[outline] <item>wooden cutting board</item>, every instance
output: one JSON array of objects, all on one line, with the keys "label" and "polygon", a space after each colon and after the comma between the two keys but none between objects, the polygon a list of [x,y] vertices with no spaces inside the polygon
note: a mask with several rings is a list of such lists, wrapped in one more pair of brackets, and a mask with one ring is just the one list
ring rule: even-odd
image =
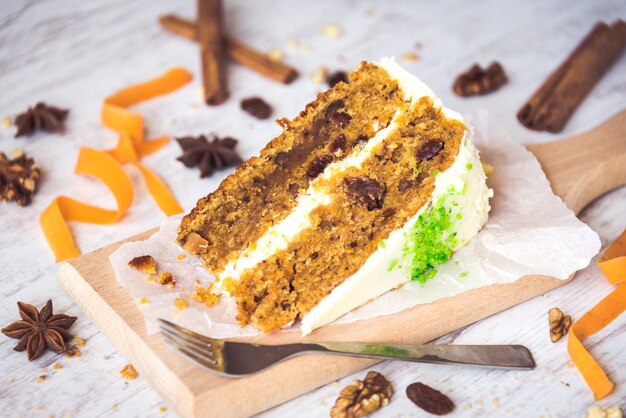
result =
[{"label": "wooden cutting board", "polygon": [[[223,416],[248,416],[265,410],[325,384],[374,364],[372,360],[332,356],[314,355],[299,357],[282,363],[254,376],[238,379],[223,378],[203,370],[175,354],[164,345],[159,334],[148,336],[142,314],[136,307],[130,294],[119,286],[107,257],[125,242],[145,239],[155,231],[147,232],[79,257],[61,265],[58,278],[62,286],[96,325],[164,398],[184,417]],[[548,276],[530,275],[510,284],[490,286],[408,309],[392,316],[376,318],[351,324],[330,325],[317,330],[306,340],[406,343],[423,343],[496,313],[566,283]],[[626,183],[626,110],[589,132],[563,140],[526,147],[536,156],[550,181],[553,189],[576,214],[599,195]],[[253,338],[254,342],[271,343],[291,342],[301,339],[297,333]],[[421,318],[420,327],[408,326],[415,318]]]}]

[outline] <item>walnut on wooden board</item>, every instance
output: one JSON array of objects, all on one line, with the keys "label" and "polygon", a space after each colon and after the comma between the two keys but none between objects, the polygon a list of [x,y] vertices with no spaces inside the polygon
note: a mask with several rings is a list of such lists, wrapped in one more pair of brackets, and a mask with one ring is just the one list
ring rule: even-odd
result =
[{"label": "walnut on wooden board", "polygon": [[381,374],[370,370],[363,381],[357,379],[342,390],[330,413],[331,418],[355,418],[365,416],[381,408],[389,403],[389,400],[393,394],[393,388],[390,382]]},{"label": "walnut on wooden board", "polygon": [[571,323],[571,315],[564,315],[562,311],[558,308],[550,308],[549,313],[550,337],[552,342],[554,343],[560,340],[562,336],[566,335],[568,333]]}]

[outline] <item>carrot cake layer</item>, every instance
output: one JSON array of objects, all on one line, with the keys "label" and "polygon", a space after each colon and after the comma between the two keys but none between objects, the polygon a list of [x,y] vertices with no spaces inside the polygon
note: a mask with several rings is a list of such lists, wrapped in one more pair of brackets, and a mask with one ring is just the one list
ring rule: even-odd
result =
[{"label": "carrot cake layer", "polygon": [[[362,64],[347,84],[341,84],[322,94],[294,123],[301,132],[310,132],[316,119],[302,120],[315,109],[327,109],[343,90],[343,103],[356,103],[348,98],[364,90],[354,86],[366,79],[378,87],[369,87],[371,92],[388,92],[378,108],[363,109],[351,104],[342,108],[351,118],[363,121],[364,134],[340,132],[331,126],[324,147],[312,146],[306,159],[296,150],[297,135],[286,144],[290,129],[270,143],[257,158],[270,160],[281,152],[286,155],[284,172],[258,172],[254,157],[224,182],[216,192],[203,199],[181,224],[179,242],[191,252],[198,253],[217,278],[211,289],[216,294],[226,293],[237,305],[240,325],[252,324],[264,331],[273,331],[300,321],[302,331],[306,334],[370,300],[411,280],[424,282],[435,275],[437,266],[478,233],[487,218],[490,194],[478,155],[471,139],[472,133],[458,114],[444,107],[428,87],[388,58],[378,64]],[[237,205],[242,195],[249,196],[250,189],[240,189],[247,177],[261,178],[265,188],[255,189],[255,205]],[[216,213],[230,203],[238,212],[227,230]],[[332,121],[334,113],[323,110],[317,117],[326,119],[317,123],[325,126]],[[300,176],[322,158],[324,162],[303,182]],[[275,197],[286,190],[292,198],[288,201]],[[272,202],[267,210],[260,210],[260,202]],[[244,237],[228,236],[239,231]]]}]

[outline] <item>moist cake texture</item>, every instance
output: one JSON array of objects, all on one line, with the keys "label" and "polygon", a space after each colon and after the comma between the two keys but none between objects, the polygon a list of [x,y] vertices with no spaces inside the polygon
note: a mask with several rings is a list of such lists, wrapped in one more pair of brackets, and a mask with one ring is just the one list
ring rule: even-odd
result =
[{"label": "moist cake texture", "polygon": [[476,149],[471,142],[471,132],[459,115],[443,107],[437,97],[419,80],[407,73],[392,60],[383,60],[380,64],[364,63],[352,74],[348,83],[341,83],[321,94],[294,121],[281,120],[284,132],[227,178],[214,193],[202,199],[180,225],[178,241],[184,248],[202,258],[207,268],[218,277],[211,288],[214,293],[227,293],[237,304],[240,325],[252,324],[267,333],[301,320],[303,333],[307,333],[373,298],[410,280],[424,282],[435,275],[437,265],[447,260],[453,252],[474,236],[486,221],[490,194]]}]

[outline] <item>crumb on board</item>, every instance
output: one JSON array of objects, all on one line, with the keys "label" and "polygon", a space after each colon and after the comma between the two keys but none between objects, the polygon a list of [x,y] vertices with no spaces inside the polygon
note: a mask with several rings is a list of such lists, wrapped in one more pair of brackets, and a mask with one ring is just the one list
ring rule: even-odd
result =
[{"label": "crumb on board", "polygon": [[162,406],[160,407],[159,408],[159,412],[161,413],[165,413],[167,411],[167,407]]},{"label": "crumb on board", "polygon": [[207,307],[211,307],[217,303],[220,297],[211,292],[211,286],[206,288],[199,286],[195,286],[195,293],[190,296],[190,300],[191,299],[199,303],[203,304]]},{"label": "crumb on board", "polygon": [[186,309],[187,307],[187,303],[185,299],[183,298],[176,298],[173,304],[175,308],[176,309],[180,311]]},{"label": "crumb on board", "polygon": [[139,304],[141,305],[145,305],[150,303],[150,299],[146,297],[141,297],[139,300]]},{"label": "crumb on board", "polygon": [[74,336],[73,339],[77,346],[82,347],[84,347],[86,343],[86,341],[85,339],[78,336]]},{"label": "crumb on board", "polygon": [[153,275],[157,273],[157,269],[156,262],[152,256],[148,255],[141,256],[135,257],[128,262],[128,266],[134,269],[144,273]]},{"label": "crumb on board", "polygon": [[284,52],[279,49],[275,48],[271,48],[266,54],[267,57],[271,60],[275,62],[280,62],[283,60],[284,56]]},{"label": "crumb on board", "polygon": [[184,260],[186,257],[187,256],[183,253],[182,253],[178,255],[177,258],[180,261]]},{"label": "crumb on board", "polygon": [[81,357],[81,353],[79,349],[78,350],[78,346],[74,345],[75,346],[69,347],[66,351],[66,357],[70,358],[75,357]]},{"label": "crumb on board", "polygon": [[36,379],[36,383],[41,383],[48,379],[48,376],[46,375],[41,375]]},{"label": "crumb on board", "polygon": [[326,37],[333,38],[337,38],[341,36],[343,32],[340,26],[336,24],[325,24],[323,28],[323,32]]},{"label": "crumb on board", "polygon": [[176,284],[176,280],[175,279],[170,272],[163,272],[156,278],[157,282],[169,288],[174,288]]},{"label": "crumb on board", "polygon": [[53,369],[58,370],[62,369],[63,366],[59,363],[55,363],[52,367]]},{"label": "crumb on board", "polygon": [[138,375],[138,374],[136,370],[132,364],[128,364],[124,366],[124,368],[119,371],[119,374],[126,380],[131,380],[135,379]]},{"label": "crumb on board", "polygon": [[403,53],[400,57],[401,60],[408,62],[416,62],[419,60],[419,56],[414,52],[405,52],[407,53]]}]

